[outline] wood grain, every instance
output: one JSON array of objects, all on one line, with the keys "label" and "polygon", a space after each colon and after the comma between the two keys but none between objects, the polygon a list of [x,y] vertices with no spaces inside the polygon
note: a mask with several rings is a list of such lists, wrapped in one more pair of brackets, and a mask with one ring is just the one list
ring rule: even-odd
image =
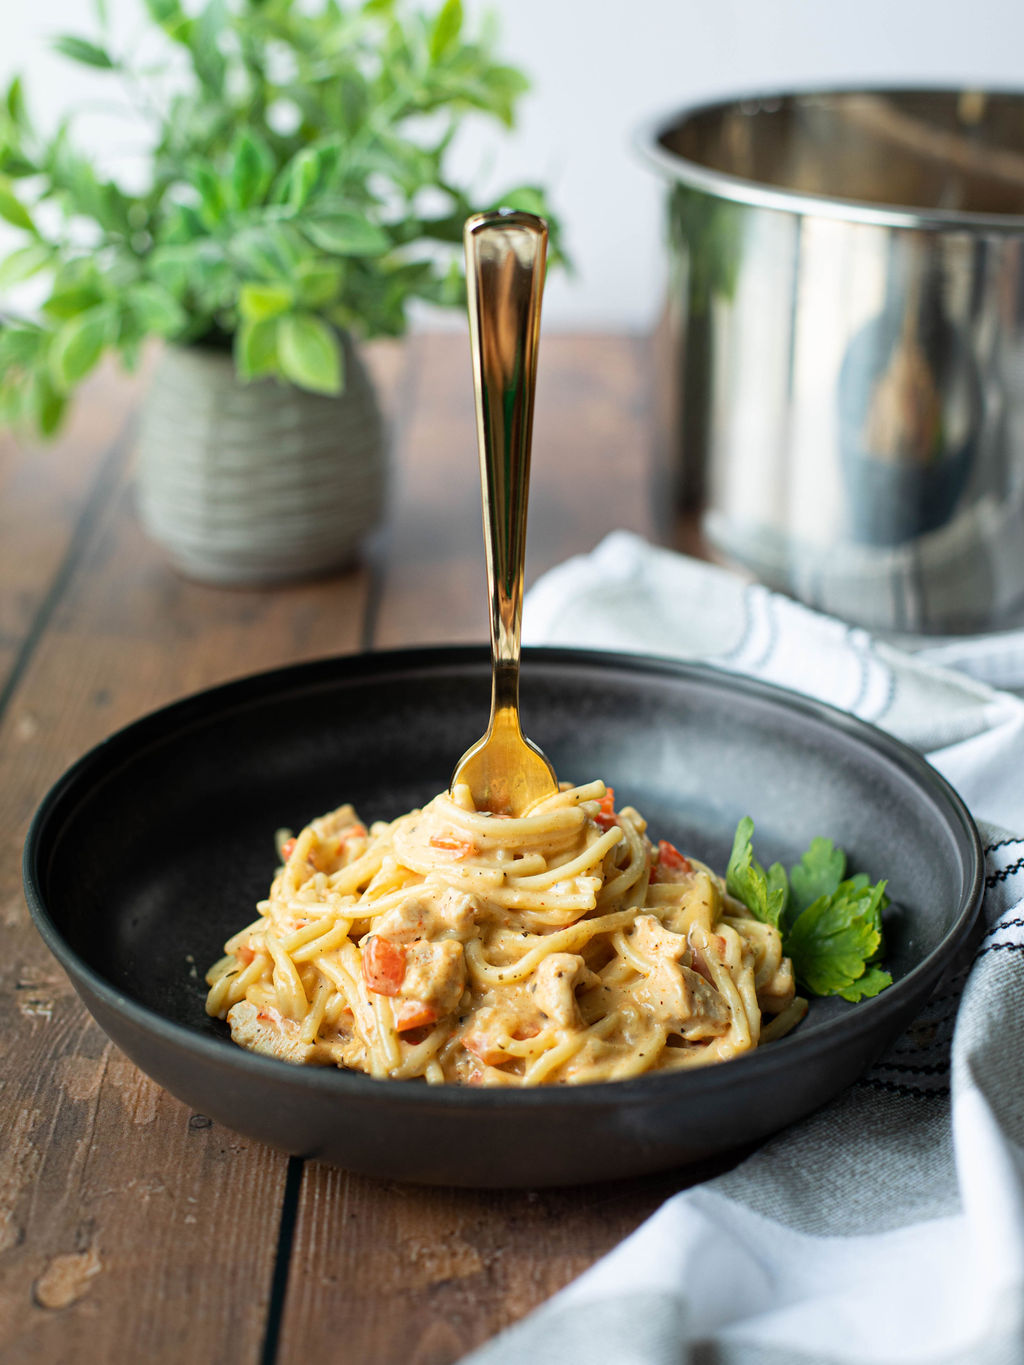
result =
[{"label": "wood grain", "polygon": [[326,1358],[334,1365],[449,1365],[526,1315],[610,1250],[674,1193],[731,1166],[736,1157],[639,1179],[566,1189],[524,1191],[432,1189],[366,1180],[320,1164],[306,1163],[278,1360],[281,1365]]},{"label": "wood grain", "polygon": [[125,452],[117,446],[129,439],[134,383],[105,370],[90,380],[61,437],[46,447],[25,438],[0,431],[0,686],[2,696],[31,630],[39,626],[39,616],[61,572],[73,569],[72,551],[77,530],[90,519],[90,497],[103,498],[107,482],[100,476],[106,464],[112,473]]},{"label": "wood grain", "polygon": [[[466,337],[446,334],[370,351],[394,434],[388,520],[357,569],[341,577],[268,591],[217,590],[179,578],[143,536],[132,508],[130,442],[117,438],[130,421],[138,390],[105,374],[85,393],[66,441],[42,453],[0,443],[0,488],[6,508],[0,550],[0,751],[0,916],[7,948],[0,962],[2,1097],[0,1112],[0,1358],[21,1365],[86,1365],[114,1359],[304,1365],[310,1360],[446,1365],[542,1301],[620,1239],[673,1191],[703,1172],[676,1173],[596,1188],[537,1192],[426,1190],[368,1181],[319,1165],[298,1166],[195,1115],[143,1077],[93,1026],[29,923],[20,890],[19,853],[30,816],[48,786],[79,754],[120,725],[178,696],[245,673],[332,653],[433,642],[487,639],[487,615],[471,382]],[[653,491],[648,348],[639,337],[544,337],[535,424],[527,581],[620,526],[667,541],[672,533]]]},{"label": "wood grain", "polygon": [[[0,726],[0,826],[6,833],[0,877],[0,905],[6,948],[0,967],[3,1108],[0,1119],[0,1359],[73,1365],[116,1359],[256,1361],[263,1347],[288,1159],[218,1128],[162,1092],[104,1040],[28,922],[20,890],[18,855],[32,811],[48,786],[82,751],[128,720],[183,694],[250,671],[362,646],[370,577],[365,567],[338,579],[299,585],[285,591],[231,592],[188,582],[174,574],[141,533],[133,510],[127,445],[108,444],[134,399],[127,389],[114,404],[108,387],[83,394],[74,478],[55,451],[43,454],[55,477],[41,482],[22,466],[33,454],[8,450],[5,475],[40,525],[40,545],[25,573],[33,595],[21,622],[7,605],[21,659]],[[74,559],[63,577],[55,566],[73,543]],[[394,358],[383,358],[382,374],[400,377]],[[16,566],[8,594],[24,596]],[[91,409],[97,402],[108,415],[102,421]]]}]

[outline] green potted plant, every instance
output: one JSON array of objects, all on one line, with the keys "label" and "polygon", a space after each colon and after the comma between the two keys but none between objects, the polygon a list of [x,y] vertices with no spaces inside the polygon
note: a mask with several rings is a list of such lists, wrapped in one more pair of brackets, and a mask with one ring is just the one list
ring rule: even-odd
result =
[{"label": "green potted plant", "polygon": [[[450,144],[467,116],[480,115],[509,128],[526,80],[495,57],[493,33],[467,34],[459,0],[426,12],[403,0],[322,0],[318,7],[289,0],[205,0],[197,12],[177,0],[143,0],[147,23],[142,49],[118,47],[102,25],[97,39],[60,36],[55,49],[118,82],[148,129],[143,186],[118,184],[75,146],[68,122],[44,138],[29,118],[20,80],[11,83],[0,111],[0,214],[23,238],[0,264],[0,298],[28,279],[45,294],[32,316],[0,316],[0,420],[53,433],[75,388],[108,351],[132,369],[149,338],[165,341],[142,416],[138,469],[139,504],[144,524],[182,569],[215,582],[267,581],[322,570],[346,561],[379,514],[383,491],[383,444],[379,411],[356,341],[404,333],[413,300],[454,307],[465,301],[460,256],[462,223],[480,205],[447,174]],[[530,186],[507,191],[496,202],[547,214],[543,192]]]}]

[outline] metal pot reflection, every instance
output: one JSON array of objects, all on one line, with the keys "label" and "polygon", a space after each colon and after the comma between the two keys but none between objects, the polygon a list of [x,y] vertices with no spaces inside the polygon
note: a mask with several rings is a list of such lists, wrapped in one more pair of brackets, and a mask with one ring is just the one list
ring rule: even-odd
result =
[{"label": "metal pot reflection", "polygon": [[675,411],[674,469],[679,503],[700,509],[705,536],[721,557],[821,609],[884,631],[956,631],[999,627],[1020,617],[1024,603],[1024,160],[1024,96],[898,91],[811,94],[740,101],[689,111],[646,135],[645,149],[671,181],[669,208],[671,271],[665,333]]},{"label": "metal pot reflection", "polygon": [[[941,281],[928,262],[914,269],[913,256],[896,277],[890,283],[883,311],[860,330],[848,346],[840,368],[838,387],[840,453],[847,493],[851,535],[858,543],[897,546],[940,529],[954,517],[969,481],[982,419],[982,393],[972,350],[946,315],[941,299]],[[928,243],[908,238],[903,244],[907,252],[928,250]]]}]

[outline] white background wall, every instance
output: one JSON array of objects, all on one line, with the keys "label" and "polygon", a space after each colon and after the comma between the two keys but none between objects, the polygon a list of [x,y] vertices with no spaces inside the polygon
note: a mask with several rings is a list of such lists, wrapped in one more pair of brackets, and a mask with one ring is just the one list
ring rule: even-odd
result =
[{"label": "white background wall", "polygon": [[[458,146],[457,169],[478,177],[481,187],[543,179],[564,219],[577,270],[575,278],[552,278],[545,303],[547,327],[648,327],[658,311],[663,273],[659,185],[631,146],[633,132],[643,121],[696,100],[755,89],[907,81],[1024,87],[1024,5],[1018,0],[464,0],[471,15],[494,9],[501,18],[504,56],[529,71],[535,87],[524,103],[519,130],[509,139],[473,136]],[[19,69],[26,73],[32,107],[49,121],[61,110],[106,91],[89,73],[46,53],[47,36],[60,31],[92,32],[94,10],[90,0],[0,0],[0,81]],[[137,0],[108,0],[116,34],[131,32],[142,6]]]}]

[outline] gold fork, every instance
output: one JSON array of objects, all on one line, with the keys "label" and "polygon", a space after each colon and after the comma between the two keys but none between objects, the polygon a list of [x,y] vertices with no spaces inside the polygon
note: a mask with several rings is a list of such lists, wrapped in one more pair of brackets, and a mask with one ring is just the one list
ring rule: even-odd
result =
[{"label": "gold fork", "polygon": [[543,220],[525,212],[503,210],[471,216],[464,228],[468,298],[482,492],[485,549],[491,610],[492,698],[487,733],[461,757],[450,784],[468,784],[477,808],[517,817],[559,788],[552,766],[539,749],[523,735],[519,717],[520,638],[532,427],[547,228]]}]

